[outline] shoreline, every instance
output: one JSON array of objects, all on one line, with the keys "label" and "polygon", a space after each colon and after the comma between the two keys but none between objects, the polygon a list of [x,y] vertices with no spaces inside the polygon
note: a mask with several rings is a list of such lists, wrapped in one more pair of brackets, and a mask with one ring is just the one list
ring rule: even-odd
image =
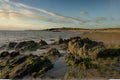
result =
[{"label": "shoreline", "polygon": [[[120,49],[117,47],[116,49],[116,45],[118,45],[120,48],[120,32],[114,32],[110,31],[106,32],[97,30],[83,30],[81,31],[70,31],[54,32],[50,32],[46,31],[44,35],[45,35],[48,33],[52,33],[52,36],[50,36],[45,39],[42,38],[36,34],[38,38],[37,39],[41,40],[38,42],[35,40],[33,40],[36,37],[32,37],[30,38],[31,40],[24,40],[19,42],[15,42],[13,39],[13,42],[7,43],[5,47],[4,45],[3,48],[6,51],[2,51],[0,54],[4,54],[3,57],[6,54],[5,58],[1,58],[2,62],[1,65],[5,62],[6,58],[12,55],[15,55],[14,59],[15,58],[16,60],[19,56],[20,58],[20,59],[17,59],[21,61],[21,55],[22,56],[29,56],[27,60],[22,62],[25,67],[26,66],[28,65],[24,65],[25,61],[26,63],[28,59],[32,61],[33,62],[30,58],[31,54],[33,59],[35,58],[37,62],[37,58],[34,57],[40,57],[40,60],[48,59],[54,67],[51,66],[51,69],[47,70],[49,71],[44,70],[44,68],[39,70],[41,71],[43,70],[43,71],[45,72],[38,76],[42,76],[43,79],[56,79],[58,78],[65,79],[69,78],[70,74],[81,74],[82,78],[85,70],[86,71],[91,69],[97,73],[98,73],[97,77],[104,78],[100,76],[103,75],[100,73],[99,68],[102,70],[101,66],[105,64],[97,65],[99,64],[99,60],[103,63],[102,61],[104,61],[108,64],[110,63],[105,60],[104,59],[100,60],[101,58],[102,57],[94,59],[96,60],[94,61],[98,63],[98,64],[91,63],[93,59],[94,55],[90,57],[90,55],[88,58],[92,58],[91,59],[90,64],[86,64],[89,63],[89,61],[86,63],[85,63],[83,68],[84,71],[79,73],[78,67],[80,66],[81,62],[79,63],[73,62],[75,61],[79,61],[79,59],[80,59],[86,62],[86,59],[80,58],[83,57],[86,55],[87,58],[88,52],[90,54],[95,53],[96,55],[101,51],[103,50],[104,52],[103,53],[107,50],[109,54],[110,51],[111,53],[110,55],[112,55],[112,53],[116,53]],[[25,79],[30,79],[32,75],[34,78],[35,74],[34,73],[31,73],[31,75],[26,77],[26,75],[22,78]],[[53,35],[55,39],[54,39],[52,44],[49,43],[45,40],[53,38]],[[112,61],[116,62],[117,65],[118,64],[117,61],[119,59],[118,56],[113,56],[116,59],[110,59]],[[98,71],[95,71],[96,70],[96,67],[94,65],[95,65],[99,66]],[[3,72],[8,70],[6,70],[5,71],[4,64],[2,68]],[[113,45],[113,47],[112,48],[108,48],[109,46],[107,45]],[[112,56],[106,55],[108,56],[107,61]],[[19,66],[17,70],[21,69],[20,63]],[[8,58],[8,60],[13,60],[13,58]],[[85,65],[89,65],[90,66],[90,69],[86,66]],[[118,74],[115,75],[119,75],[118,71],[114,72]],[[5,64],[6,67],[9,67],[9,65]],[[12,68],[14,70],[16,66],[12,66],[14,67]],[[88,73],[90,73],[92,75],[91,71],[88,71]],[[114,68],[118,67],[115,64],[115,66]],[[16,75],[18,74],[15,74],[11,72],[12,74]],[[39,72],[37,72],[36,74],[37,76]],[[29,38],[30,34],[26,39]],[[42,65],[36,64],[39,66],[41,66]],[[57,36],[59,35],[64,35],[62,36]],[[64,38],[68,37],[68,39],[66,39]],[[16,56],[16,51],[18,51]],[[72,58],[71,56],[70,52],[71,54],[72,52]],[[103,74],[107,74],[107,72],[106,72]],[[13,64],[12,61],[10,64]],[[50,64],[47,66],[50,67]],[[92,66],[95,68],[92,69],[92,67]],[[84,53],[85,55],[81,55]],[[106,78],[110,76],[108,74],[108,76]],[[13,37],[17,38],[16,36]],[[7,68],[10,70],[12,70],[11,69]],[[32,35],[35,36],[35,34]],[[47,61],[43,62],[46,63],[46,62]],[[34,65],[33,68],[35,68]],[[104,67],[102,68],[107,68],[105,67]],[[4,75],[4,73],[1,74]],[[104,42],[102,43],[99,42]],[[52,57],[51,55],[52,52]],[[53,53],[58,53],[56,54]],[[94,77],[93,75],[92,78]],[[41,33],[40,31],[39,33]],[[21,34],[20,32],[19,34]],[[104,46],[105,43],[105,47]],[[79,57],[78,55],[79,53]],[[76,56],[77,54],[77,58]],[[74,69],[73,67],[74,65]],[[116,68],[118,69],[120,68]],[[27,70],[26,68],[25,70]],[[111,72],[113,72],[112,70]],[[24,37],[24,34],[23,35]],[[57,40],[58,39],[60,40]],[[105,48],[105,51],[104,50]],[[11,51],[12,50],[14,51]],[[112,49],[112,52],[111,51]],[[111,68],[111,65],[110,66]],[[81,67],[82,69],[82,66]],[[86,70],[85,68],[86,67]],[[108,70],[109,72],[109,69]],[[71,72],[72,71],[74,72]],[[79,76],[78,77],[79,79]]]}]

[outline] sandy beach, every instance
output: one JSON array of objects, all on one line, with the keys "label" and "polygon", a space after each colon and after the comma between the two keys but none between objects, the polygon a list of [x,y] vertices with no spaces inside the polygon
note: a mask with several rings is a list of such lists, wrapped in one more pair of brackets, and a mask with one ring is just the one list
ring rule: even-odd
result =
[{"label": "sandy beach", "polygon": [[90,31],[89,31],[83,35],[81,36],[83,37],[87,37],[93,40],[103,42],[107,45],[120,45],[120,30],[98,30],[94,31],[92,30]]}]

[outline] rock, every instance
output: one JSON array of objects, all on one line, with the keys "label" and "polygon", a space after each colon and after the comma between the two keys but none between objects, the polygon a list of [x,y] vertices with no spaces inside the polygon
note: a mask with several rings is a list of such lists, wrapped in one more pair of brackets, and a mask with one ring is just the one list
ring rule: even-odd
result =
[{"label": "rock", "polygon": [[61,55],[59,51],[55,48],[51,48],[48,52],[43,55],[43,56],[52,57],[60,57]]},{"label": "rock", "polygon": [[61,44],[65,42],[64,41],[61,37],[57,42],[57,44]]},{"label": "rock", "polygon": [[69,39],[64,39],[60,38],[60,39],[52,43],[52,44],[56,45],[65,44],[67,45],[69,41]]},{"label": "rock", "polygon": [[42,40],[39,42],[40,47],[41,46],[43,46],[48,45],[46,41]]},{"label": "rock", "polygon": [[7,46],[7,49],[14,49],[19,51],[20,49],[20,51],[29,50],[35,50],[40,48],[44,48],[49,47],[45,45],[48,45],[47,42],[46,42],[43,40],[42,40],[38,43],[34,41],[30,40],[31,41],[24,41],[17,43],[19,42],[11,42],[4,46]]},{"label": "rock", "polygon": [[9,42],[7,45],[7,49],[14,49],[17,43],[18,42]]},{"label": "rock", "polygon": [[10,57],[14,57],[20,55],[20,54],[21,53],[17,52],[14,51],[10,53]]},{"label": "rock", "polygon": [[19,43],[15,46],[15,50],[36,50],[38,48],[38,44],[36,42],[32,41],[24,41]]},{"label": "rock", "polygon": [[72,54],[77,55],[81,57],[85,57],[83,58],[88,57],[95,57],[98,53],[104,46],[102,42],[98,42],[90,40],[91,39],[85,38],[81,39],[80,37],[72,37],[74,38],[70,38],[68,45],[68,52]]},{"label": "rock", "polygon": [[0,57],[5,57],[9,55],[9,52],[7,51],[2,51],[4,52],[0,53]]},{"label": "rock", "polygon": [[14,56],[14,58],[12,57],[2,58],[1,61],[0,66],[4,66],[5,67],[0,67],[1,69],[0,68],[1,73],[0,75],[0,79],[7,79],[5,78],[10,79],[19,79],[23,78],[23,77],[28,75],[32,76],[34,72],[35,74],[35,76],[38,77],[42,77],[46,71],[47,71],[53,67],[53,65],[50,60],[44,57],[35,56],[31,54],[30,55],[26,55],[20,54],[18,56]]},{"label": "rock", "polygon": [[110,59],[118,58],[119,61],[120,59],[120,48],[106,48],[102,50],[101,50],[97,56],[97,58],[105,58],[103,59],[112,58]]},{"label": "rock", "polygon": [[67,44],[61,44],[59,45],[62,50],[66,50],[68,46]]}]

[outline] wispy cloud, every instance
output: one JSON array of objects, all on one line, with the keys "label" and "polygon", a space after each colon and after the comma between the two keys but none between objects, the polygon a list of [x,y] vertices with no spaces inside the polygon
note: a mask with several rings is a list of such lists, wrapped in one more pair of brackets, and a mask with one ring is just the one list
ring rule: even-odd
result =
[{"label": "wispy cloud", "polygon": [[87,15],[88,17],[89,13],[89,12],[82,10],[81,9],[80,14],[85,15]]},{"label": "wispy cloud", "polygon": [[[49,15],[52,16],[56,17],[58,22],[60,21],[60,23],[63,22],[68,22],[66,23],[71,22],[69,23],[74,22],[81,22],[81,23],[85,22],[85,20],[78,18],[80,19],[68,16],[65,16],[58,13],[53,12],[40,8],[33,7],[28,5],[26,5],[22,3],[18,3],[12,2],[12,4],[18,6],[18,7],[22,7],[27,9],[31,9],[39,11]],[[66,18],[67,21],[65,21]],[[53,21],[55,22],[54,19]],[[62,22],[62,20],[63,20],[63,21]]]},{"label": "wispy cloud", "polygon": [[37,8],[30,6],[20,3],[16,3],[16,6],[20,6],[26,8],[32,9],[35,10],[48,14],[52,16],[55,16],[59,18],[64,18],[66,17],[57,13],[52,12],[44,9],[38,8]]},{"label": "wispy cloud", "polygon": [[97,17],[93,19],[93,21],[98,22],[102,22],[107,20],[107,18],[105,17]]},{"label": "wispy cloud", "polygon": [[[24,19],[27,18],[37,20],[45,21],[49,22],[60,23],[86,23],[90,21],[88,20],[87,20],[80,18],[73,17],[61,15],[61,14],[53,12],[40,8],[33,7],[25,4],[12,1],[8,0],[3,0],[5,1],[1,0],[0,1],[1,1],[5,3],[6,3],[8,4],[4,7],[3,7],[2,11],[3,10],[1,17],[3,16],[4,17],[9,17],[9,19],[16,17],[14,18],[21,18],[19,19],[24,18]],[[36,10],[37,11],[42,12],[51,16],[56,17],[54,18],[53,18],[46,16],[41,15],[32,11],[32,10]],[[16,8],[17,8],[15,12],[14,10],[11,12],[6,12],[11,10],[10,7],[13,6]],[[88,13],[84,11],[81,11],[81,14],[86,14],[87,16]],[[9,16],[5,16],[5,15],[9,15]],[[10,16],[11,14],[13,16]]]},{"label": "wispy cloud", "polygon": [[[0,2],[5,2],[1,4],[6,4],[6,5],[5,7],[4,5],[0,11],[0,19],[3,19],[1,20],[6,19],[15,19],[13,20],[17,19],[15,20],[19,19],[17,20],[21,19],[25,19],[38,20],[52,22],[58,22],[53,19],[45,16],[43,16],[41,15],[36,13],[31,10],[26,9],[22,8],[20,8],[21,6],[18,5],[16,3],[16,5],[11,5],[13,6],[10,5],[14,3],[15,2],[10,2],[9,1],[5,0],[7,1],[2,1]],[[11,7],[15,7],[16,8],[18,9],[15,10],[11,10]],[[15,6],[17,5],[17,6],[20,7],[18,8]],[[7,5],[8,1],[10,3],[8,4]],[[61,20],[60,22],[62,22]]]}]

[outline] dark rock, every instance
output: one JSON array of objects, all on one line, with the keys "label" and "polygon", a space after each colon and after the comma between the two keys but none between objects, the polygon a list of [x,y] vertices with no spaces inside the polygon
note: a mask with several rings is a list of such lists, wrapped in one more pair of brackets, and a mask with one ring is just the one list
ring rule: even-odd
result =
[{"label": "dark rock", "polygon": [[43,46],[48,45],[46,41],[42,40],[39,42],[40,47],[41,46]]},{"label": "dark rock", "polygon": [[7,45],[7,49],[14,49],[17,43],[18,42],[9,42]]},{"label": "dark rock", "polygon": [[67,44],[60,44],[60,48],[63,50],[66,50],[68,46]]},{"label": "dark rock", "polygon": [[38,44],[36,42],[32,41],[24,41],[19,43],[15,46],[15,50],[33,50],[38,48]]},{"label": "dark rock", "polygon": [[24,77],[25,76],[29,75],[31,76],[34,72],[35,74],[35,76],[38,77],[42,77],[46,71],[47,71],[53,67],[53,65],[49,59],[42,57],[31,55],[25,55],[19,54],[21,55],[15,56],[13,59],[12,57],[8,57],[5,59],[1,59],[0,67],[1,66],[3,66],[3,65],[7,60],[9,63],[6,63],[4,66],[4,67],[1,67],[1,68],[0,72],[1,70],[0,78],[3,79],[7,79],[5,78],[10,79],[20,79]]},{"label": "dark rock", "polygon": [[10,53],[10,57],[14,57],[20,55],[20,54],[21,53],[17,52],[14,51]]},{"label": "dark rock", "polygon": [[70,41],[73,40],[78,40],[82,38],[80,37],[76,36],[78,37],[72,37],[69,39]]},{"label": "dark rock", "polygon": [[9,52],[7,51],[3,51],[5,52],[0,53],[0,57],[5,57],[9,55]]},{"label": "dark rock", "polygon": [[24,62],[27,58],[27,56],[21,55],[15,57],[9,61],[11,64],[10,63],[10,67],[15,65],[12,64],[18,64],[18,65]]},{"label": "dark rock", "polygon": [[58,45],[62,44],[66,44],[67,45],[69,41],[69,39],[64,39],[60,38],[60,39],[52,43],[53,44]]},{"label": "dark rock", "polygon": [[49,51],[42,56],[53,57],[60,57],[61,55],[59,51],[55,48],[50,48],[52,49],[48,50]]},{"label": "dark rock", "polygon": [[64,43],[64,40],[61,38],[60,38],[57,43],[58,44],[60,44]]},{"label": "dark rock", "polygon": [[118,58],[119,61],[120,59],[120,48],[110,48],[106,49],[106,48],[102,50],[101,50],[97,56],[97,58],[102,58],[106,59],[109,58],[113,59],[114,58]]}]

